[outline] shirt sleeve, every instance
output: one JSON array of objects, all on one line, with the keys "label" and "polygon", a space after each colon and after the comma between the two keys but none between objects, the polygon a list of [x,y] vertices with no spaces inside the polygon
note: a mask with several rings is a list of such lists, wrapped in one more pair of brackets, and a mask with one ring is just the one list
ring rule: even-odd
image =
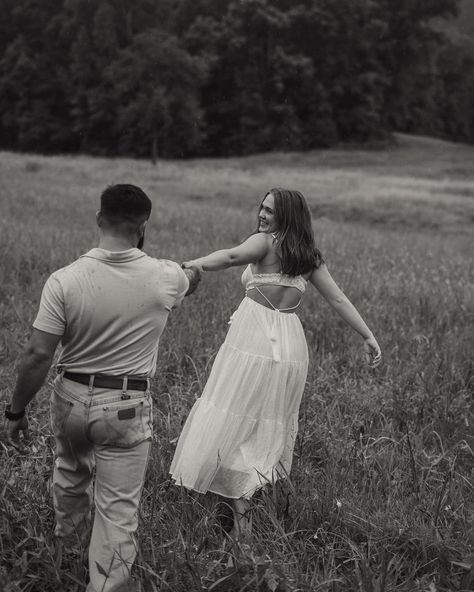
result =
[{"label": "shirt sleeve", "polygon": [[53,274],[48,279],[43,288],[38,312],[35,320],[33,323],[33,327],[39,330],[56,335],[63,335],[66,328],[66,320],[63,289],[58,279]]}]

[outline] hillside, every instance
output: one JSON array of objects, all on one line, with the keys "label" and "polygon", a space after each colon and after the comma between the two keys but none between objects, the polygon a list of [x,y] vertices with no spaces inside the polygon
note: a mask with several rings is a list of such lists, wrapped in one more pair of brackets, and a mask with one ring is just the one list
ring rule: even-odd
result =
[{"label": "hillside", "polygon": [[226,210],[230,208],[250,214],[266,191],[271,187],[282,186],[297,188],[306,196],[315,217],[394,229],[464,233],[471,232],[474,219],[474,147],[430,138],[396,134],[392,143],[367,147],[340,148],[305,152],[272,152],[241,158],[161,160],[155,168],[147,161],[121,158],[113,159],[83,156],[75,157],[45,157],[3,153],[0,171],[4,178],[15,178],[16,194],[31,195],[31,204],[22,204],[27,211],[37,206],[38,194],[55,195],[62,202],[66,188],[57,181],[68,171],[68,183],[73,191],[87,194],[87,200],[94,200],[103,185],[127,179],[145,187],[153,195],[170,204],[190,204],[193,208],[213,205]]}]

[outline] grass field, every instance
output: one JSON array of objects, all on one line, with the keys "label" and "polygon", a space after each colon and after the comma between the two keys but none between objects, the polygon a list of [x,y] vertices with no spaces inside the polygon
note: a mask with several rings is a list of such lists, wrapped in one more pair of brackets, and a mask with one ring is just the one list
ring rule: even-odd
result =
[{"label": "grass field", "polygon": [[[9,401],[15,378],[15,364],[30,331],[44,281],[53,270],[67,264],[96,243],[95,217],[100,191],[111,182],[131,182],[143,186],[155,203],[145,249],[150,255],[179,261],[239,242],[254,228],[257,207],[266,190],[277,185],[301,189],[313,210],[316,239],[335,278],[366,319],[382,346],[385,361],[374,371],[363,367],[359,338],[338,319],[316,292],[307,295],[301,313],[310,351],[310,371],[300,414],[300,428],[290,480],[255,497],[253,505],[255,531],[252,546],[239,550],[230,544],[216,520],[216,498],[190,494],[170,484],[167,472],[182,423],[205,382],[212,360],[227,331],[227,320],[242,296],[238,269],[206,275],[198,291],[171,317],[163,338],[153,390],[155,405],[155,437],[141,509],[139,537],[141,552],[134,572],[144,591],[285,592],[362,592],[455,591],[474,590],[473,283],[474,147],[399,135],[391,145],[303,153],[279,153],[227,159],[149,162],[104,158],[0,154],[0,249],[0,400]],[[54,517],[50,497],[53,444],[48,417],[49,385],[45,385],[29,408],[33,438],[29,454],[23,457],[6,446],[0,430],[0,590],[7,592],[84,591],[84,567],[78,557],[59,563],[52,535]]]}]

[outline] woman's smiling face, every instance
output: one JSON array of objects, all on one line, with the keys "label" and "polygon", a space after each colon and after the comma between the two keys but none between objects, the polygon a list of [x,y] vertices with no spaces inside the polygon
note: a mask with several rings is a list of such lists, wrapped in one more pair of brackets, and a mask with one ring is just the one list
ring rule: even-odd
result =
[{"label": "woman's smiling face", "polygon": [[274,207],[274,197],[270,192],[265,198],[260,208],[259,215],[259,223],[258,230],[259,232],[272,233],[276,231],[277,229],[275,218]]}]

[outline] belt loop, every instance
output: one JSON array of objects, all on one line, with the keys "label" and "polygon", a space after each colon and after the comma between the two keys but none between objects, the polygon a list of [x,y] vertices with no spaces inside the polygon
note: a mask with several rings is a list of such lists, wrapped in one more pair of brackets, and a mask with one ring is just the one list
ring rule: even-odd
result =
[{"label": "belt loop", "polygon": [[89,378],[89,384],[88,391],[89,395],[92,395],[93,391],[93,387],[94,383],[95,375],[90,375]]},{"label": "belt loop", "polygon": [[123,377],[122,395],[126,395],[127,394],[128,382],[128,377],[127,375]]}]

